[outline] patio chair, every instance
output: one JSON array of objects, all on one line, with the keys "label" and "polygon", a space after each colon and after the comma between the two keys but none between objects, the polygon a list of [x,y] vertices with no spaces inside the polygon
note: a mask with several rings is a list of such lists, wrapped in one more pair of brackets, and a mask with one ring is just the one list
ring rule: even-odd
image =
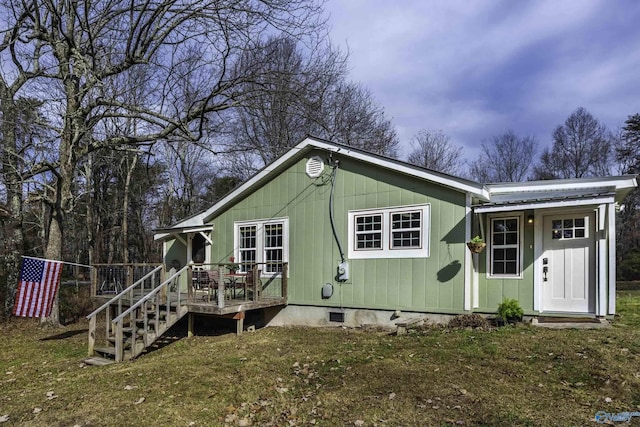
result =
[{"label": "patio chair", "polygon": [[255,268],[247,271],[244,284],[245,292],[245,301],[248,297],[248,293],[251,292],[252,296],[252,300],[259,298],[262,284],[260,279],[261,275],[261,269],[255,269]]}]

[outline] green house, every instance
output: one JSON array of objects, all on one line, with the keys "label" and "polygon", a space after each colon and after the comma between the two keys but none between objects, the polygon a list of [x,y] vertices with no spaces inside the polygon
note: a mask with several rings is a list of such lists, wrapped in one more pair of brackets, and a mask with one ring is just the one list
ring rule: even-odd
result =
[{"label": "green house", "polygon": [[[517,298],[526,315],[585,315],[600,318],[615,314],[615,216],[617,204],[636,186],[636,176],[627,176],[497,184],[481,184],[325,140],[309,137],[202,213],[157,232],[156,239],[162,241],[166,268],[192,265],[195,271],[209,271],[205,285],[198,282],[197,275],[180,283],[181,289],[204,287],[211,280],[235,291],[237,281],[246,281],[247,275],[258,276],[251,295],[244,286],[244,302],[235,311],[260,310],[267,324],[353,325],[390,323],[400,318],[446,319],[449,315],[474,312],[493,313],[504,298]],[[204,305],[236,298],[218,293],[216,289],[196,301]],[[466,245],[475,236],[480,236],[487,245],[479,254]],[[274,304],[265,303],[270,295],[276,297]]]}]

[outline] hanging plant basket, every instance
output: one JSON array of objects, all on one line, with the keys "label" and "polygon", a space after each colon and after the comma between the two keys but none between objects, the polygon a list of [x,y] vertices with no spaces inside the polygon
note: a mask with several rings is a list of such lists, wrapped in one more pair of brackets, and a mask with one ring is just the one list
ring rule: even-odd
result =
[{"label": "hanging plant basket", "polygon": [[486,247],[486,243],[482,242],[467,242],[467,245],[469,249],[472,253],[481,253],[484,249]]}]

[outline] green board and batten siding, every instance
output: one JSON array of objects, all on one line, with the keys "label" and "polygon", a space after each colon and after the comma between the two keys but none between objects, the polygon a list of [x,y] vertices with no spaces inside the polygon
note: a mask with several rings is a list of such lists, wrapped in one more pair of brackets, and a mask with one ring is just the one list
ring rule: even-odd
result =
[{"label": "green board and batten siding", "polygon": [[[333,236],[329,219],[330,173],[328,166],[321,178],[309,179],[305,173],[306,159],[317,154],[325,157],[325,153],[315,152],[298,161],[252,193],[211,219],[214,224],[212,262],[226,262],[234,253],[234,221],[256,220],[289,217],[289,276],[288,299],[289,304],[455,313],[464,311],[465,215],[465,194],[460,192],[353,159],[334,155],[340,162],[335,185],[334,206],[336,227],[346,256],[348,250],[347,215],[348,210],[389,207],[430,203],[430,258],[350,260],[350,280],[343,284],[335,282],[336,268],[341,256]],[[321,299],[321,288],[326,283],[334,284],[334,295],[329,299]]]},{"label": "green board and batten siding", "polygon": [[[522,216],[523,222],[520,234],[524,240],[522,246],[522,256],[523,270],[521,278],[488,278],[487,273],[487,262],[488,250],[483,251],[479,257],[478,273],[479,289],[479,307],[473,311],[495,313],[499,304],[506,298],[518,300],[525,314],[535,314],[533,306],[534,260],[534,237],[533,224],[528,224],[525,219],[534,212],[526,210]],[[484,230],[487,230],[487,240],[489,237],[490,223],[487,219]],[[521,212],[515,212],[505,216],[521,215]]]}]

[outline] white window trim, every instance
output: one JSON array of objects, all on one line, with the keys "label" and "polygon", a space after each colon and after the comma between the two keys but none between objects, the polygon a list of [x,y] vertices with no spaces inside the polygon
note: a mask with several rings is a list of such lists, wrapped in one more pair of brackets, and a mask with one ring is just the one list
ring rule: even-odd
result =
[{"label": "white window trim", "polygon": [[256,262],[262,271],[261,276],[266,277],[280,276],[282,273],[270,273],[265,271],[266,253],[264,243],[265,233],[264,231],[265,225],[282,224],[283,228],[283,236],[282,259],[283,263],[289,263],[289,217],[276,218],[242,221],[238,221],[234,222],[234,256],[236,260],[240,260],[240,227],[249,226],[256,226]]},{"label": "white window trim", "polygon": [[[430,204],[422,204],[418,205],[410,205],[380,208],[357,210],[348,211],[348,259],[354,259],[400,258],[425,258],[429,257],[431,224],[430,219]],[[400,248],[391,249],[391,213],[403,213],[408,211],[421,211],[421,247],[404,249]],[[355,218],[364,215],[371,215],[375,214],[382,214],[382,249],[366,249],[356,250],[356,227]]]},{"label": "white window trim", "polygon": [[[488,223],[487,229],[488,241],[486,261],[486,271],[487,278],[498,279],[522,279],[523,275],[523,262],[524,226],[524,214],[522,213],[516,214],[488,215],[487,219]],[[518,251],[518,270],[516,274],[491,274],[493,257],[493,232],[492,221],[495,219],[510,219],[514,218],[518,219],[518,243],[517,247]]]}]

